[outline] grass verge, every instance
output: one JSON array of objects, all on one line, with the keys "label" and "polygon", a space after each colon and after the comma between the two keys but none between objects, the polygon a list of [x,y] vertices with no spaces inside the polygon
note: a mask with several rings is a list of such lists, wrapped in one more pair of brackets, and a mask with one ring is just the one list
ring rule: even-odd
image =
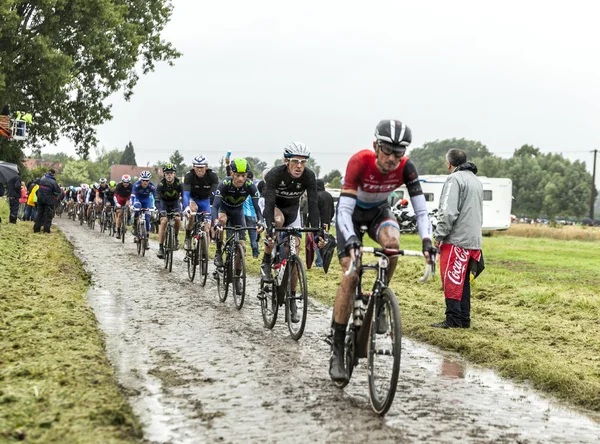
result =
[{"label": "grass verge", "polygon": [[131,409],[116,383],[112,368],[105,355],[103,339],[94,316],[85,299],[89,279],[64,236],[56,228],[51,235],[32,233],[32,222],[20,222],[15,225],[7,224],[8,214],[6,202],[0,199],[0,212],[3,222],[0,226],[0,365],[0,442],[62,443],[66,442],[91,443],[141,442],[141,429]]},{"label": "grass verge", "polygon": [[[472,328],[446,330],[430,328],[430,323],[443,320],[445,307],[439,276],[425,284],[418,284],[417,279],[424,272],[422,260],[414,258],[401,258],[391,286],[400,302],[404,332],[407,336],[458,352],[473,362],[495,369],[505,376],[530,382],[533,386],[579,406],[600,411],[600,272],[598,265],[600,244],[573,240],[565,241],[551,239],[525,238],[504,235],[484,238],[483,248],[486,265],[484,273],[472,283]],[[339,263],[334,257],[328,275],[318,268],[308,270],[308,285],[310,296],[332,306],[341,275]],[[402,235],[401,248],[420,250],[420,239],[415,235]],[[247,265],[250,272],[259,273],[260,259],[253,259],[247,254]]]}]

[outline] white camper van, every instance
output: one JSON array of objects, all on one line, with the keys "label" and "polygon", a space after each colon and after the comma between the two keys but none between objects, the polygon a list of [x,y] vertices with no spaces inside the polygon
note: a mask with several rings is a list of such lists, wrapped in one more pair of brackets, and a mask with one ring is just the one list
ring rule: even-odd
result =
[{"label": "white camper van", "polygon": [[[483,176],[478,176],[483,185],[483,230],[505,230],[509,228],[511,222],[510,218],[512,202],[512,181],[508,178],[490,178]],[[441,195],[442,188],[447,176],[443,175],[424,175],[419,177],[426,201],[429,212],[439,207],[439,202]],[[405,185],[397,189],[398,201],[393,205],[398,206],[405,197],[409,202],[410,207],[410,201]]]}]

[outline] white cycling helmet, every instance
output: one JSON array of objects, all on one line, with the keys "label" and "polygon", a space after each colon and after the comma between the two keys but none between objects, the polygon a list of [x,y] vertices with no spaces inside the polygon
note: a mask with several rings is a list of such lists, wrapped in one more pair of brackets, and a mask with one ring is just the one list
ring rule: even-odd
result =
[{"label": "white cycling helmet", "polygon": [[194,157],[193,162],[193,166],[195,167],[204,166],[208,166],[208,163],[205,157],[201,155]]},{"label": "white cycling helmet", "polygon": [[103,184],[107,182],[107,179],[105,178],[101,178],[99,182],[101,183],[99,184]]},{"label": "white cycling helmet", "polygon": [[287,158],[298,156],[301,157],[310,158],[310,152],[305,144],[301,142],[293,142],[286,145],[284,149],[284,157]]},{"label": "white cycling helmet", "polygon": [[146,170],[145,170],[140,173],[140,179],[145,180],[150,180],[152,176],[150,171]]}]

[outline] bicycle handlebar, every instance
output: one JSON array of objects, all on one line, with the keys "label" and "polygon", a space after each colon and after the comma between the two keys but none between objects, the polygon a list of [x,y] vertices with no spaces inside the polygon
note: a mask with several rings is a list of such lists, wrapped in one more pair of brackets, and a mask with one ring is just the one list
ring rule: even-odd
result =
[{"label": "bicycle handlebar", "polygon": [[302,227],[274,227],[274,231],[279,232],[320,232],[322,228]]},{"label": "bicycle handlebar", "polygon": [[[385,256],[389,257],[398,256],[405,256],[424,257],[423,252],[412,250],[401,250],[386,248],[362,247],[362,253],[372,253],[378,256]],[[431,276],[435,274],[435,255],[430,256],[430,264],[426,264],[425,274],[417,280],[421,283],[426,282]],[[356,271],[357,267],[356,268],[357,259],[361,254],[360,249],[355,249],[355,259],[351,261],[350,268],[345,272],[345,276],[349,276]]]}]

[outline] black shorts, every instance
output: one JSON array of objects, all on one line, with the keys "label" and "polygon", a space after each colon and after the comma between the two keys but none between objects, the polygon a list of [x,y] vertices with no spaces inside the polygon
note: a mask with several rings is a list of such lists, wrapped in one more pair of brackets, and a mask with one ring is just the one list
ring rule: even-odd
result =
[{"label": "black shorts", "polygon": [[160,210],[169,213],[175,212],[180,214],[181,212],[181,205],[179,201],[168,202],[164,201],[160,201]]},{"label": "black shorts", "polygon": [[276,207],[283,213],[284,219],[283,227],[287,227],[291,226],[296,227],[301,227],[301,221],[299,215],[299,206],[292,206],[288,207]]},{"label": "black shorts", "polygon": [[[243,210],[243,206],[237,207],[229,207],[225,205],[221,205],[219,209],[219,213],[223,213],[227,215],[227,226],[237,227],[236,226],[242,227],[246,227],[246,222]],[[240,237],[240,240],[246,240],[246,230],[244,230],[239,233]],[[227,236],[231,235],[227,232]]]},{"label": "black shorts", "polygon": [[[378,235],[381,228],[388,225],[394,226],[399,229],[397,220],[392,212],[388,202],[386,202],[376,207],[365,209],[355,206],[352,219],[354,230],[362,243],[362,234],[360,230],[360,226],[366,226],[369,237],[378,243]],[[342,235],[340,230],[336,230],[337,252],[340,259],[349,255],[345,250],[346,240]]]}]

